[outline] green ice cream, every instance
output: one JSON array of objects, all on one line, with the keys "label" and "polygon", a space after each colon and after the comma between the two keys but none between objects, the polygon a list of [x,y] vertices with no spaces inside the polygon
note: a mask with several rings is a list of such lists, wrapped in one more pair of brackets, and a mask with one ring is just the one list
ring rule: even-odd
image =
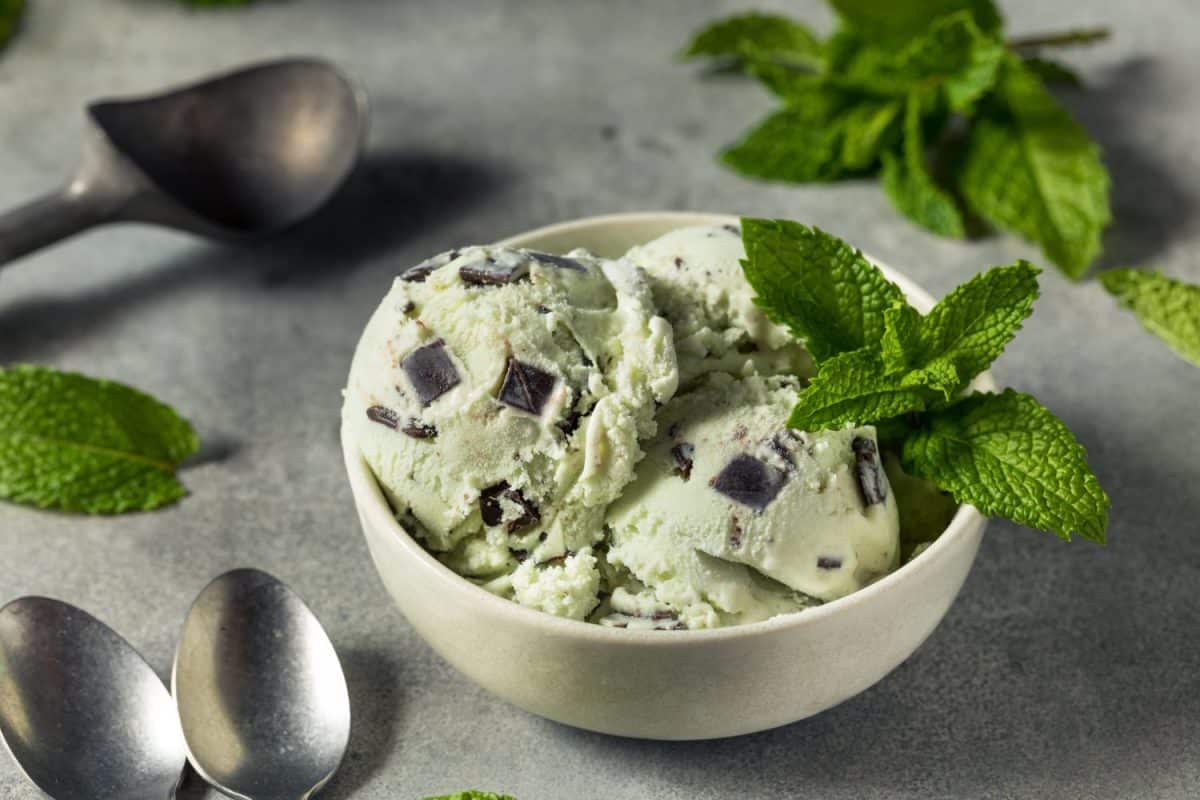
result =
[{"label": "green ice cream", "polygon": [[677,230],[612,262],[578,250],[565,257],[479,246],[443,254],[402,273],[367,326],[352,364],[343,410],[344,431],[359,447],[404,525],[451,569],[502,596],[551,614],[629,628],[702,628],[754,622],[844,596],[895,567],[900,551],[897,511],[871,427],[810,434],[787,430],[786,421],[812,365],[801,344],[757,309],[738,262],[745,255],[736,228],[702,227]]}]

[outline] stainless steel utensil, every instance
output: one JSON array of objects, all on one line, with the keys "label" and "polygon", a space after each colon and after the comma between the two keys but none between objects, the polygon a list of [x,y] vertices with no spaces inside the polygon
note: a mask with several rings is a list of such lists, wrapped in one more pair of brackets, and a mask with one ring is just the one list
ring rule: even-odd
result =
[{"label": "stainless steel utensil", "polygon": [[24,597],[0,608],[0,734],[22,771],[54,800],[166,800],[175,794],[185,763],[185,745],[170,694],[154,671],[124,639],[88,613],[60,601],[39,597]]},{"label": "stainless steel utensil", "polygon": [[209,236],[240,238],[271,232],[297,222],[320,207],[348,176],[365,142],[367,111],[365,94],[331,65],[314,59],[288,59],[254,65],[189,86],[138,99],[105,101],[89,104],[87,134],[81,166],[66,186],[0,217],[0,265],[96,225],[124,221],[155,223]]},{"label": "stainless steel utensil", "polygon": [[333,646],[315,616],[294,591],[270,575],[253,569],[238,569],[217,578],[200,593],[186,618],[177,652],[172,684],[191,764],[205,780],[229,796],[251,800],[305,800],[323,786],[338,768],[349,740],[350,710],[347,685]]}]

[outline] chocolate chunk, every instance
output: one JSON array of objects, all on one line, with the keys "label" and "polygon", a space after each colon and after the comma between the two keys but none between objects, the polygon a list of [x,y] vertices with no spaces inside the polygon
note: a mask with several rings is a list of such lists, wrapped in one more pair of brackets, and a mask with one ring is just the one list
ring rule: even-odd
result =
[{"label": "chocolate chunk", "polygon": [[555,375],[530,364],[509,357],[505,374],[498,398],[502,402],[513,407],[539,416],[557,385],[557,379]]},{"label": "chocolate chunk", "polygon": [[423,405],[428,405],[461,382],[460,376],[446,352],[444,340],[438,339],[429,344],[416,348],[401,360],[400,365],[404,371]]},{"label": "chocolate chunk", "polygon": [[410,416],[401,429],[403,433],[413,438],[420,439],[429,439],[436,438],[438,432],[436,427],[431,424],[427,424],[416,418]]},{"label": "chocolate chunk", "polygon": [[742,546],[744,532],[736,515],[731,515],[730,520],[730,530],[729,543],[732,548],[736,549]]},{"label": "chocolate chunk", "polygon": [[867,506],[886,502],[886,486],[880,468],[876,443],[872,440],[864,437],[854,437],[851,445],[855,456],[856,466],[856,475],[864,502]]},{"label": "chocolate chunk", "polygon": [[824,570],[833,570],[840,569],[843,563],[841,558],[838,557],[822,556],[817,558],[817,568]]},{"label": "chocolate chunk", "polygon": [[532,251],[528,251],[529,255],[541,263],[557,267],[574,271],[585,272],[586,268],[579,261],[561,256]]},{"label": "chocolate chunk", "polygon": [[674,469],[674,473],[681,476],[686,481],[689,479],[694,465],[694,444],[683,442],[673,446],[670,452],[675,464]]},{"label": "chocolate chunk", "polygon": [[785,439],[795,440],[795,436],[788,436],[784,433],[778,433],[769,439],[767,443],[768,448],[782,459],[789,467],[794,469],[796,465],[794,452],[786,444]]},{"label": "chocolate chunk", "polygon": [[409,315],[416,310],[416,305],[411,300],[405,303],[402,309],[402,314]]},{"label": "chocolate chunk", "polygon": [[459,268],[459,276],[465,283],[477,285],[502,285],[516,282],[528,274],[528,261],[515,254],[501,253],[494,256],[489,256],[467,263]]},{"label": "chocolate chunk", "polygon": [[495,526],[504,522],[504,510],[501,499],[508,500],[521,508],[521,515],[505,522],[506,533],[513,533],[530,527],[540,522],[540,513],[538,507],[530,501],[518,490],[512,489],[505,480],[482,491],[479,498],[479,505],[482,519],[487,526]]},{"label": "chocolate chunk", "polygon": [[570,437],[579,427],[583,415],[578,410],[572,409],[566,413],[562,420],[557,423],[559,429],[563,432],[565,436]]},{"label": "chocolate chunk", "polygon": [[682,269],[684,266],[684,260],[680,257],[674,257],[674,264],[677,269]]},{"label": "chocolate chunk", "polygon": [[372,405],[366,411],[366,415],[369,420],[393,429],[398,428],[398,414],[394,410],[378,405]]},{"label": "chocolate chunk", "polygon": [[759,511],[765,509],[778,494],[786,481],[786,473],[746,454],[741,454],[731,460],[713,480],[711,485],[718,492],[739,503]]},{"label": "chocolate chunk", "polygon": [[518,563],[523,563],[527,559],[529,554],[527,550],[515,549],[511,550],[511,554]]},{"label": "chocolate chunk", "polygon": [[398,276],[401,281],[413,283],[423,283],[432,272],[448,263],[458,256],[456,251],[449,254],[439,254],[405,270]]},{"label": "chocolate chunk", "polygon": [[738,226],[730,224],[725,224],[720,227],[733,234],[737,236],[741,236],[741,230]]}]

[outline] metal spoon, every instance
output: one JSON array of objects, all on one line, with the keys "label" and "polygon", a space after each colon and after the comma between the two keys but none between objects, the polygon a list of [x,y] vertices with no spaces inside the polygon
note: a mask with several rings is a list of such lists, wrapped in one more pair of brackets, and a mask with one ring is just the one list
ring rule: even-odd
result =
[{"label": "metal spoon", "polygon": [[185,764],[185,746],[172,700],[161,680],[136,651],[113,630],[80,609],[60,601],[39,597],[24,597],[0,608],[0,733],[11,754],[31,781],[56,800],[165,800],[174,796]]},{"label": "metal spoon", "polygon": [[350,711],[347,685],[333,646],[315,616],[291,589],[265,572],[240,568],[216,578],[196,599],[184,624],[173,671],[173,689],[192,766],[205,780],[229,796],[250,800],[306,800],[330,779],[342,760],[350,734]]},{"label": "metal spoon", "polygon": [[197,84],[140,99],[104,101],[88,105],[88,125],[82,161],[74,177],[62,188],[0,217],[0,265],[96,225],[124,221],[155,223],[209,236],[244,237],[270,232],[294,224],[321,206],[350,173],[364,142],[367,118],[365,94],[328,63],[310,59],[289,59],[254,65]]}]

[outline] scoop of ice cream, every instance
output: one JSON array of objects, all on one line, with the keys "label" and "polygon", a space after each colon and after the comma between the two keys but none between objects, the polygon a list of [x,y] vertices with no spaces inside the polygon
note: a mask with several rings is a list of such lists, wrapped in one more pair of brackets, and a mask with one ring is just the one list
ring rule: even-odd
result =
[{"label": "scoop of ice cream", "polygon": [[[431,549],[462,574],[492,581],[496,590],[556,613],[582,617],[583,603],[554,600],[552,586],[542,591],[513,577],[521,564],[537,565],[580,553],[601,538],[604,509],[631,479],[640,456],[639,441],[655,432],[654,407],[672,397],[678,377],[670,326],[656,314],[645,273],[627,261],[602,261],[580,251],[566,257],[476,246],[438,256],[402,273],[367,325],[352,363],[343,409],[343,429],[358,446],[403,522]],[[596,572],[590,557],[571,561],[576,573]],[[585,586],[595,577],[572,575],[569,579]]]},{"label": "scoop of ice cream", "polygon": [[655,303],[673,327],[682,387],[708,372],[721,371],[737,375],[760,374],[790,374],[809,376],[813,371],[811,358],[787,329],[772,322],[753,301],[754,292],[745,280],[740,261],[746,257],[739,230],[732,226],[698,226],[679,229],[629,251],[626,257],[645,269],[649,275]]},{"label": "scoop of ice cream", "polygon": [[705,615],[695,609],[702,602],[736,623],[770,614],[764,591],[773,601],[788,591],[825,601],[839,598],[867,584],[896,566],[900,548],[897,509],[880,461],[874,431],[869,427],[803,434],[786,428],[786,420],[797,399],[797,380],[783,376],[738,378],[713,372],[692,391],[672,399],[659,413],[659,434],[649,443],[636,477],[610,509],[607,520],[612,532],[608,561],[627,570],[665,604],[685,615]]}]

